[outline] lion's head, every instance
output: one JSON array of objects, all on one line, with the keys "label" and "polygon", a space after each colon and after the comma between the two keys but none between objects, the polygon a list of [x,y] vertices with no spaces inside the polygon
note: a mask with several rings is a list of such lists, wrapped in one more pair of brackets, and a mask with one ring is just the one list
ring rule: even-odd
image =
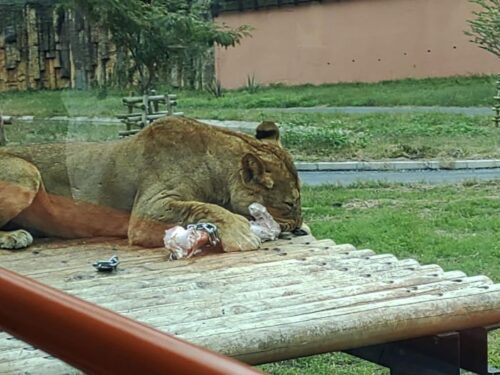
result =
[{"label": "lion's head", "polygon": [[[235,213],[251,219],[248,206],[255,202],[265,206],[284,231],[292,231],[302,226],[300,191],[298,175],[290,154],[282,148],[279,137],[279,128],[272,122],[265,122],[259,125],[255,137],[225,129],[209,126],[192,119],[177,117],[172,117],[158,120],[140,133],[137,139],[144,140],[143,144],[147,145],[148,165],[155,170],[164,170],[165,165],[169,165],[166,182],[176,181],[175,192],[181,197],[185,186],[182,178],[178,178],[178,173],[184,176],[189,169],[189,186],[193,187],[194,181],[205,181],[203,187],[198,186],[189,195],[190,199],[199,199],[195,196],[203,191],[202,197],[208,202],[215,203]],[[207,164],[214,178],[205,178]],[[219,179],[218,173],[223,174],[226,181]],[[192,165],[201,167],[191,169]],[[154,162],[160,165],[153,166]]]},{"label": "lion's head", "polygon": [[235,177],[236,181],[232,181],[231,202],[231,211],[249,217],[248,206],[255,201],[265,206],[276,221],[280,224],[282,231],[291,231],[298,228],[302,225],[300,190],[298,175],[290,154],[282,148],[279,139],[279,129],[273,122],[264,122],[257,127],[256,137],[258,141],[257,147],[253,147],[241,157],[239,174]]}]

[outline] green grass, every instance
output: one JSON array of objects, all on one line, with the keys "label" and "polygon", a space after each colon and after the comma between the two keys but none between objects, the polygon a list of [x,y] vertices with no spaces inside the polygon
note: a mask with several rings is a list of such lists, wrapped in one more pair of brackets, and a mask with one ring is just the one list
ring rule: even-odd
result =
[{"label": "green grass", "polygon": [[101,124],[81,123],[70,123],[66,121],[46,121],[24,122],[17,121],[14,125],[6,125],[5,130],[6,137],[8,141],[8,145],[36,143],[64,142],[81,141],[104,141],[117,139],[119,130],[125,130],[125,126],[120,124],[105,125]]},{"label": "green grass", "polygon": [[98,116],[106,116],[113,117],[119,114],[126,112],[126,108],[121,104],[121,98],[129,94],[116,91],[104,99],[98,99],[97,91],[59,90],[41,90],[39,91],[30,91],[4,92],[0,93],[0,113],[13,116],[30,115],[40,118],[56,116],[87,116],[91,117]]},{"label": "green grass", "polygon": [[[442,160],[466,158],[470,159],[491,158],[500,158],[500,129],[495,127],[489,116],[470,116],[438,113],[376,114],[356,115],[338,114],[262,113],[249,111],[243,115],[249,120],[273,119],[282,125],[282,142],[297,160],[309,161],[322,160],[373,160],[396,159],[438,159]],[[18,121],[14,124],[6,126],[6,134],[10,143],[48,142],[70,140],[109,140],[117,137],[118,130],[123,129],[123,124],[105,125],[81,123],[71,125],[63,122],[47,122],[35,121],[29,124]],[[231,112],[218,118],[232,118]]]},{"label": "green grass", "polygon": [[284,126],[283,143],[298,160],[312,161],[317,160],[368,160],[391,159],[420,159],[495,158],[500,157],[500,129],[495,127],[490,116],[473,116],[439,113],[401,113],[345,114],[295,113],[223,110],[208,112],[202,110],[197,112],[196,117],[201,118],[230,119],[239,120],[243,119],[251,121],[273,120]]},{"label": "green grass", "polygon": [[[283,143],[298,160],[308,161],[325,160],[435,159],[480,158],[500,158],[500,130],[493,126],[490,116],[471,116],[437,113],[404,113],[400,114],[380,113],[354,115],[329,113],[285,113],[265,107],[276,107],[326,105],[385,105],[389,106],[406,105],[426,105],[491,106],[495,88],[493,76],[478,76],[390,81],[372,84],[358,83],[314,86],[310,85],[293,87],[275,86],[259,89],[254,93],[247,90],[229,91],[223,98],[216,98],[205,92],[179,91],[179,110],[183,110],[189,117],[244,121],[275,120],[284,126]],[[120,98],[131,93],[110,89],[107,97],[98,100],[98,91],[63,91],[37,91],[0,93],[0,113],[11,115],[34,115],[38,118],[60,115],[71,116],[112,117],[125,111]],[[11,143],[83,139],[78,132],[68,132],[63,124],[35,123],[28,125],[20,123],[7,128],[7,135]],[[94,125],[79,124],[79,131],[94,139],[111,139],[116,133],[118,128],[100,128]]]},{"label": "green grass", "polygon": [[[418,106],[491,106],[495,90],[495,76],[472,76],[470,77],[458,77],[423,79],[411,79],[373,83],[344,83],[336,84],[292,86],[272,86],[258,89],[254,93],[249,90],[239,90],[227,91],[222,98],[216,98],[207,92],[201,91],[196,92],[181,90],[158,89],[159,92],[177,93],[179,98],[179,109],[190,115],[199,110],[273,108],[280,108],[301,106],[389,106],[411,105]],[[131,92],[109,89],[107,98],[99,99],[98,90],[78,91],[74,90],[9,92],[0,93],[0,112],[9,115],[34,115],[38,117],[46,117],[58,115],[83,116],[112,116],[124,112],[120,99]]]},{"label": "green grass", "polygon": [[[318,238],[332,238],[338,243],[350,243],[359,248],[370,248],[379,253],[391,253],[400,258],[413,258],[424,264],[437,263],[445,270],[461,270],[470,275],[485,274],[496,282],[500,282],[500,189],[500,181],[486,183],[469,183],[444,186],[378,184],[360,184],[349,187],[306,187],[303,191],[303,204],[306,222],[311,226],[314,235]],[[373,374],[389,374],[386,370],[342,353],[334,353],[265,365],[260,368],[274,375]],[[500,330],[490,334],[490,359],[493,366],[500,367]]]},{"label": "green grass", "polygon": [[184,97],[181,92],[179,102],[186,111],[193,109],[208,108],[220,109],[241,108],[275,108],[325,106],[399,106],[403,105],[424,106],[488,106],[492,104],[492,99],[495,94],[495,86],[496,78],[492,76],[475,76],[471,77],[460,77],[417,79],[410,79],[372,83],[345,83],[316,85],[284,86],[280,85],[260,88],[254,92],[243,89],[227,92],[219,99],[204,93]]},{"label": "green grass", "polygon": [[445,270],[460,269],[470,274],[484,273],[500,283],[500,181],[486,183],[471,183],[447,186],[369,184],[347,187],[323,187],[317,188],[307,187],[303,189],[303,206],[306,219],[317,238],[332,238],[338,243],[350,243],[359,248],[370,248],[382,252],[390,252],[402,257],[415,257],[423,263],[439,263]]}]

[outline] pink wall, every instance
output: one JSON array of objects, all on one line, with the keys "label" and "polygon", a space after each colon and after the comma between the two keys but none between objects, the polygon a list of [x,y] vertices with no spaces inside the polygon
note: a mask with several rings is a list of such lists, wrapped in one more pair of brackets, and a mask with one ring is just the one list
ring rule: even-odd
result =
[{"label": "pink wall", "polygon": [[218,48],[216,52],[216,75],[225,88],[235,88],[244,86],[248,76],[254,75],[258,84],[283,83],[292,85],[307,83],[319,84],[324,83],[358,81],[370,82],[411,77],[428,77],[490,73],[500,73],[500,59],[469,42],[463,31],[468,28],[466,20],[471,18],[472,5],[466,0],[366,0],[326,1],[321,4],[317,3],[254,11],[223,13],[217,18],[217,22],[235,26],[246,24],[254,27],[251,38],[246,38],[238,47],[226,49]]}]

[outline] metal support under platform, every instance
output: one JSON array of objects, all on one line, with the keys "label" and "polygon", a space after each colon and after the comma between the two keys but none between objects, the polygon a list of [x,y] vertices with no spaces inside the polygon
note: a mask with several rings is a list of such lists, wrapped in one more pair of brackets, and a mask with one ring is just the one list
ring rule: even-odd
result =
[{"label": "metal support under platform", "polygon": [[481,375],[500,375],[500,370],[488,367],[488,332],[495,329],[500,328],[500,324],[494,326],[482,327],[436,335],[358,348],[345,351],[347,353],[380,365],[389,368],[392,375],[460,375],[460,368]]}]

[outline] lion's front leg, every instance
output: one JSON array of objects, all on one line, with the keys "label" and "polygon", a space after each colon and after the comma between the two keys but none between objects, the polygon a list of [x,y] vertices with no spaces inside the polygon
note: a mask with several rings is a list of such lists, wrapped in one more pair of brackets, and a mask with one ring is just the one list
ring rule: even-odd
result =
[{"label": "lion's front leg", "polygon": [[260,239],[251,231],[249,221],[242,216],[233,213],[217,205],[194,201],[183,201],[168,199],[162,199],[154,202],[148,201],[137,201],[131,216],[128,234],[130,244],[148,247],[162,247],[164,231],[172,226],[179,225],[185,226],[189,224],[201,222],[209,222],[214,224],[218,227],[223,251],[229,252],[253,250],[260,246]]},{"label": "lion's front leg", "polygon": [[197,221],[208,222],[215,224],[218,228],[220,238],[223,251],[229,252],[255,250],[259,247],[261,242],[260,238],[251,231],[250,223],[245,217],[231,212],[219,206],[200,203],[204,206],[207,205],[211,207],[202,207],[202,211],[213,211],[207,216],[201,215]]},{"label": "lion's front leg", "polygon": [[17,249],[22,249],[27,247],[33,243],[33,237],[28,231],[20,229],[22,230],[8,231],[0,231],[0,249],[8,249],[12,250]]}]

